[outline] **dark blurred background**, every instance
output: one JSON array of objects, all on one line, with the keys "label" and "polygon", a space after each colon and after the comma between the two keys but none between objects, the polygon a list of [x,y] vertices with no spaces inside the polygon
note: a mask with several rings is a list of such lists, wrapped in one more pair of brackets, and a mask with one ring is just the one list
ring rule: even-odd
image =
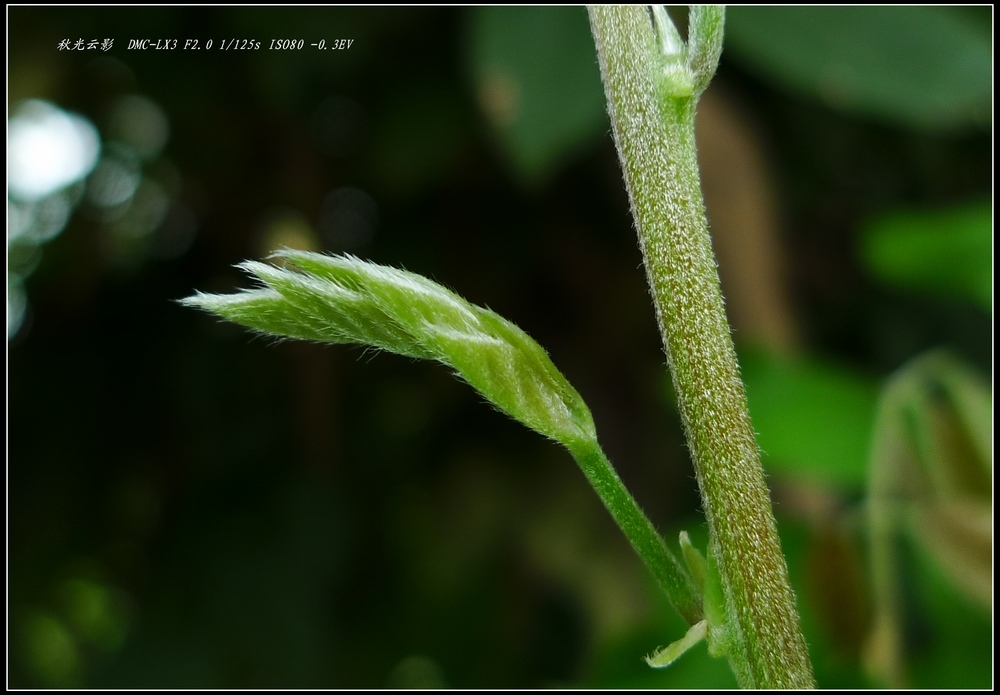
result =
[{"label": "dark blurred background", "polygon": [[[232,266],[284,246],[352,254],[426,275],[514,321],[539,341],[591,406],[604,446],[632,492],[669,539],[685,528],[704,546],[705,532],[608,124],[593,43],[583,8],[8,8],[8,684],[15,687],[723,687],[734,684],[727,666],[699,647],[666,671],[650,671],[641,656],[683,635],[683,628],[566,453],[490,408],[440,366],[362,350],[267,340],[175,304],[195,290],[228,291],[248,284]],[[872,431],[881,386],[892,372],[928,349],[945,348],[980,376],[988,395],[992,365],[992,9],[916,8],[736,8],[729,12],[723,65],[699,109],[699,140],[707,202],[730,314],[819,684],[827,688],[886,685],[867,647],[876,611],[864,518]],[[968,594],[902,526],[896,588],[905,684],[926,687],[990,687],[991,601]],[[132,39],[177,40],[172,50],[129,50]],[[274,50],[281,39],[302,40],[302,48]],[[991,519],[991,489],[976,501]]]}]

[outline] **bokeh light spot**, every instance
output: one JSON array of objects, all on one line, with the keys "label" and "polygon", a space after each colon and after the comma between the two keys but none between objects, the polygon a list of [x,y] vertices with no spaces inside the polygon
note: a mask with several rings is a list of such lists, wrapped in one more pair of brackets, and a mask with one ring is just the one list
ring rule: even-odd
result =
[{"label": "bokeh light spot", "polygon": [[112,108],[108,128],[109,137],[130,146],[142,159],[154,159],[162,151],[169,137],[169,120],[161,107],[150,99],[139,95],[132,94],[119,98]]},{"label": "bokeh light spot", "polygon": [[86,118],[66,112],[47,102],[39,100],[30,100],[22,103],[8,122],[8,195],[26,202],[41,199],[84,177],[93,169],[100,151],[100,139],[96,129]]},{"label": "bokeh light spot", "polygon": [[128,202],[134,195],[142,179],[141,169],[135,155],[125,148],[115,148],[114,152],[107,153],[98,164],[89,180],[87,193],[88,201],[99,208],[113,208]]},{"label": "bokeh light spot", "polygon": [[73,636],[63,622],[52,616],[44,613],[35,613],[27,618],[24,624],[23,657],[29,670],[42,686],[56,688],[70,688],[79,686],[81,678],[81,667],[79,654]]},{"label": "bokeh light spot", "polygon": [[268,255],[277,250],[285,248],[314,251],[320,250],[320,244],[312,227],[302,214],[292,209],[276,209],[269,214],[267,220],[263,226],[261,250],[263,255]]},{"label": "bokeh light spot", "polygon": [[83,641],[107,652],[117,651],[123,645],[127,630],[127,620],[124,602],[115,591],[97,582],[81,579],[72,579],[65,582],[61,587],[61,593],[65,603],[70,624]]}]

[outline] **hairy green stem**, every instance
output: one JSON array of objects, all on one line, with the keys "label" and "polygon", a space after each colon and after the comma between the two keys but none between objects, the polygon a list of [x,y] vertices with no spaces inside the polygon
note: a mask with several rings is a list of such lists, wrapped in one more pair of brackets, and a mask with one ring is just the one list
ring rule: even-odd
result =
[{"label": "hairy green stem", "polygon": [[[711,550],[717,559],[726,606],[724,634],[709,634],[710,645],[726,653],[741,686],[758,688],[813,687],[814,681],[781,548],[724,307],[701,194],[694,135],[695,103],[714,70],[721,41],[722,15],[718,8],[695,8],[691,14],[691,35],[684,59],[691,75],[677,69],[678,54],[663,55],[677,43],[659,37],[646,7],[593,6],[589,9],[611,120],[653,299],[710,531]],[[656,24],[662,25],[665,15],[658,15]]]}]

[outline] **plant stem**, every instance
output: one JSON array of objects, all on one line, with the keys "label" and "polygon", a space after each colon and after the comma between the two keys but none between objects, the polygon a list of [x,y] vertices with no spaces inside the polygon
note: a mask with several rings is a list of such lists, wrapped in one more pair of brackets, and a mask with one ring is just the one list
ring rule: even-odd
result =
[{"label": "plant stem", "polygon": [[570,452],[618,525],[622,529],[677,611],[691,626],[702,620],[702,597],[687,571],[668,548],[663,539],[635,501],[595,440],[582,440],[568,445]]},{"label": "plant stem", "polygon": [[[696,93],[684,95],[663,86],[663,60],[647,8],[596,6],[589,8],[611,120],[653,299],[710,531],[711,550],[717,559],[726,605],[726,634],[708,635],[716,651],[725,651],[741,686],[759,688],[814,687],[814,681],[781,548],[724,307],[701,194],[694,135]],[[691,47],[701,56],[704,47],[692,21]],[[721,43],[721,17],[716,28]]]}]

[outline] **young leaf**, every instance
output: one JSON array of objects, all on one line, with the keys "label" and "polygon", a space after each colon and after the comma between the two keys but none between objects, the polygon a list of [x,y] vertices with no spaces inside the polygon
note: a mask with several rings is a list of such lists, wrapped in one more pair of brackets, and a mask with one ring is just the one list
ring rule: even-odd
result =
[{"label": "young leaf", "polygon": [[686,531],[681,531],[679,538],[683,559],[696,584],[704,590],[704,585],[707,568],[706,562],[703,556],[692,544],[689,536]]},{"label": "young leaf", "polygon": [[283,267],[248,261],[238,266],[261,281],[263,286],[231,295],[197,294],[181,301],[183,305],[199,308],[266,334],[324,342],[368,345],[405,356],[437,360],[447,365],[499,409],[534,430],[566,446],[601,499],[680,614],[692,625],[701,620],[701,595],[697,587],[625,487],[598,444],[592,416],[582,398],[555,367],[544,350],[518,327],[491,311],[473,304],[434,282],[413,273],[365,262],[350,256],[337,257],[284,249],[274,255]]},{"label": "young leaf", "polygon": [[684,637],[657,651],[653,655],[645,657],[647,664],[653,668],[664,668],[670,665],[691,648],[700,642],[707,634],[707,623],[703,620],[690,627]]},{"label": "young leaf", "polygon": [[691,5],[689,12],[689,62],[694,76],[696,93],[700,94],[705,90],[715,73],[721,56],[725,15],[725,8],[721,5]]},{"label": "young leaf", "polygon": [[263,282],[265,286],[231,295],[199,294],[181,301],[185,305],[200,308],[264,333],[321,342],[369,345],[405,356],[437,360],[449,366],[500,410],[540,433],[568,446],[580,440],[596,439],[593,421],[585,402],[552,363],[545,351],[518,327],[489,310],[474,305],[436,283],[413,273],[365,262],[351,256],[334,257],[287,249],[274,255],[287,263],[283,268],[256,262],[243,262],[239,267]]}]

